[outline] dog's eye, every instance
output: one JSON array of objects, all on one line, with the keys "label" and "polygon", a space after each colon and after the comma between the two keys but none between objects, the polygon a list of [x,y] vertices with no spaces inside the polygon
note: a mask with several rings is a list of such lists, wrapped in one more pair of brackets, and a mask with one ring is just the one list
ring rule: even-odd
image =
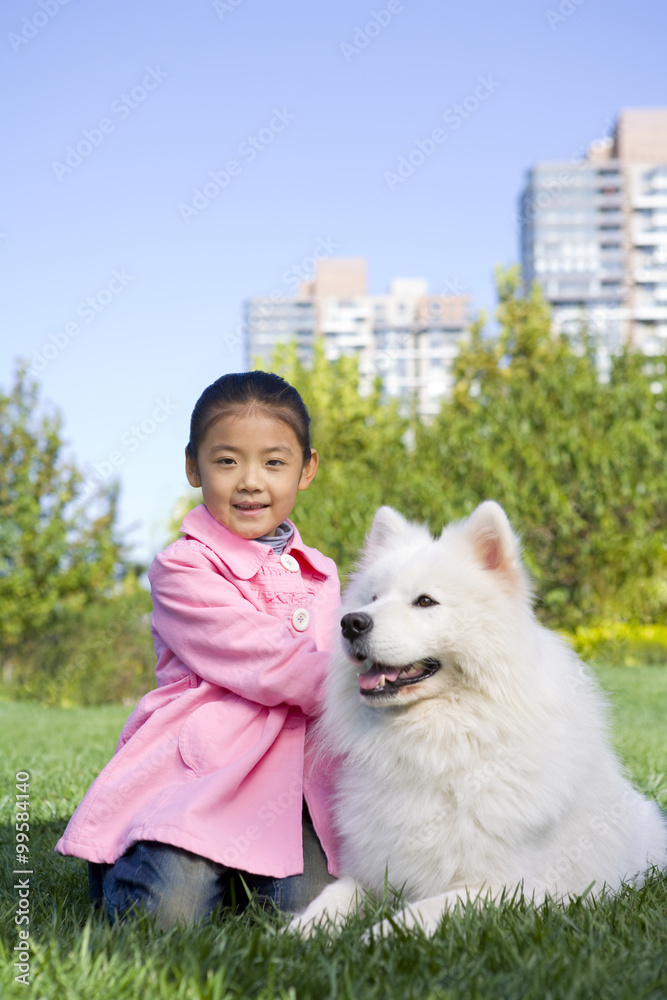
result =
[{"label": "dog's eye", "polygon": [[434,600],[426,594],[423,594],[414,601],[413,604],[414,606],[425,607],[430,607],[436,605],[438,602]]},{"label": "dog's eye", "polygon": [[377,596],[378,595],[373,595],[371,600],[374,601],[376,601],[378,599]]}]

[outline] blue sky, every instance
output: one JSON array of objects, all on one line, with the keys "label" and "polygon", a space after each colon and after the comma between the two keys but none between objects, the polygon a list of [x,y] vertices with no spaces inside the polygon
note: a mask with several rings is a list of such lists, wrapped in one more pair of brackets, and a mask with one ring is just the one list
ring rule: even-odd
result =
[{"label": "blue sky", "polygon": [[[466,289],[476,309],[494,310],[493,266],[518,261],[516,202],[526,171],[535,161],[579,156],[591,140],[607,135],[620,108],[667,105],[667,7],[648,0],[548,0],[450,3],[416,0],[271,3],[267,0],[8,0],[1,8],[7,161],[0,245],[5,271],[0,387],[9,389],[18,356],[32,361],[45,399],[62,411],[69,452],[88,476],[116,474],[121,482],[121,524],[138,557],[148,558],[165,543],[165,526],[176,499],[187,489],[182,462],[191,409],[202,389],[221,374],[243,367],[239,328],[243,299],[275,289],[289,293],[285,272],[304,263],[322,239],[339,255],[367,257],[371,291],[384,292],[393,276],[425,276],[432,290]],[[401,184],[391,180],[401,161],[420,145],[432,153]],[[434,128],[446,139],[429,145]]]}]

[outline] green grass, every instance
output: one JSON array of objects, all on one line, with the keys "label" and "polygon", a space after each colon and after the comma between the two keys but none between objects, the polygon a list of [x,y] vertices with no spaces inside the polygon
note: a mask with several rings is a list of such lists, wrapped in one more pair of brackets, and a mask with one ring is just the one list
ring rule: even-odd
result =
[{"label": "green grass", "polygon": [[[30,996],[44,1000],[117,1000],[171,998],[225,1000],[233,998],[317,998],[504,998],[508,1000],[667,998],[667,876],[656,876],[640,891],[625,890],[618,898],[593,905],[574,903],[567,908],[512,905],[460,912],[446,919],[439,934],[430,940],[418,933],[398,933],[394,938],[365,945],[360,938],[374,916],[353,918],[333,943],[322,934],[307,942],[280,933],[281,917],[251,909],[241,916],[230,915],[194,931],[158,932],[149,920],[113,929],[89,910],[85,863],[55,856],[52,847],[88,785],[110,756],[128,710],[117,706],[82,709],[47,709],[23,703],[0,704],[0,732],[3,821],[0,844],[3,883],[0,892],[0,978],[5,996]],[[599,669],[600,676],[615,703],[616,743],[637,785],[667,807],[667,739],[664,722],[667,711],[667,667]],[[17,893],[12,887],[14,775],[18,769],[31,772],[31,971],[29,988],[14,982]]]}]

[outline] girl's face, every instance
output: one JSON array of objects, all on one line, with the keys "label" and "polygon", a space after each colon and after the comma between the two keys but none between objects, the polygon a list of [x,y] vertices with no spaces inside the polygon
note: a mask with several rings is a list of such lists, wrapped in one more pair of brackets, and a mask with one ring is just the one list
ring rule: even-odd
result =
[{"label": "girl's face", "polygon": [[318,464],[318,454],[313,450],[311,459],[304,464],[302,450],[293,429],[286,423],[261,411],[243,411],[221,416],[209,428],[199,448],[196,462],[186,454],[186,475],[191,486],[202,488],[204,504],[214,518],[238,536],[249,539],[275,533],[275,529],[286,519],[295,504],[297,491],[306,489],[314,478]]}]

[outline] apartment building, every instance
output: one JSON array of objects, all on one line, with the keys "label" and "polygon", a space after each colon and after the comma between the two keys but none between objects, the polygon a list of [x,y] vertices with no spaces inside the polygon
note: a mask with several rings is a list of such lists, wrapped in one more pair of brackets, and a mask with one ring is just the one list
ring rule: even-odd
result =
[{"label": "apartment building", "polygon": [[452,383],[452,363],[470,324],[470,301],[467,295],[430,294],[424,279],[397,278],[391,282],[389,292],[384,294],[368,294],[366,261],[360,257],[319,260],[312,280],[302,283],[293,298],[280,293],[248,299],[245,310],[245,364],[249,369],[256,360],[269,365],[276,345],[295,339],[301,361],[309,362],[316,338],[322,338],[327,358],[335,360],[344,354],[358,357],[363,392],[379,374],[386,394],[408,402],[415,400],[422,416],[435,413]]},{"label": "apartment building", "polygon": [[622,110],[611,138],[592,144],[586,156],[538,164],[529,171],[520,202],[521,258],[526,289],[537,279],[552,307],[555,329],[573,335],[584,325],[597,337],[601,359],[626,343],[651,355],[667,349],[667,108]]}]

